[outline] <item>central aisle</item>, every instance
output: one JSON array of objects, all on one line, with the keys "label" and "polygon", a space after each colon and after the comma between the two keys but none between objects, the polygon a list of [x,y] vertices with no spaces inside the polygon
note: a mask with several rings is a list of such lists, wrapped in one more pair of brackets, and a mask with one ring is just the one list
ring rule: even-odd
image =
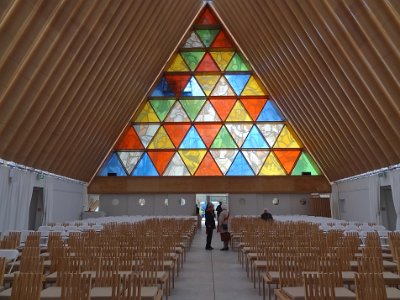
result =
[{"label": "central aisle", "polygon": [[254,289],[250,281],[246,276],[246,272],[241,267],[237,260],[237,252],[230,251],[220,251],[222,244],[219,233],[218,235],[215,229],[212,244],[215,250],[209,251],[205,250],[206,239],[205,228],[204,227],[196,233],[193,242],[192,247],[187,256],[187,260],[182,271],[176,281],[170,300],[218,300],[239,299],[259,300],[262,298],[258,294],[258,290]]}]

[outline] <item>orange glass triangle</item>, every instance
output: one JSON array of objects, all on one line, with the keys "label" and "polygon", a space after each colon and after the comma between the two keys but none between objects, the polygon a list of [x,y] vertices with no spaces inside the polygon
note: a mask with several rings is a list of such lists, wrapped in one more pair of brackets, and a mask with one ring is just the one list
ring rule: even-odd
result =
[{"label": "orange glass triangle", "polygon": [[214,98],[210,98],[210,101],[214,107],[221,119],[221,120],[225,121],[230,112],[236,101],[236,98],[228,98],[224,97],[223,99]]},{"label": "orange glass triangle", "polygon": [[267,100],[268,99],[241,99],[241,101],[245,108],[248,112],[254,121],[257,120],[258,117]]},{"label": "orange glass triangle", "polygon": [[203,140],[207,147],[210,147],[220,129],[222,125],[223,124],[195,124],[195,126],[199,134]]},{"label": "orange glass triangle", "polygon": [[222,176],[222,172],[220,170],[218,166],[210,154],[211,153],[207,153],[197,170],[197,171],[194,176]]},{"label": "orange glass triangle", "polygon": [[172,90],[176,95],[177,96],[179,96],[187,84],[191,76],[189,75],[176,75],[166,74],[165,77]]},{"label": "orange glass triangle", "polygon": [[147,152],[160,175],[162,175],[167,166],[175,152],[173,151],[149,151]]},{"label": "orange glass triangle", "polygon": [[279,160],[285,169],[288,174],[291,172],[299,156],[301,151],[299,150],[286,151],[282,150],[276,150],[274,152],[276,156]]},{"label": "orange glass triangle", "polygon": [[214,16],[211,11],[208,7],[206,7],[203,12],[198,19],[196,23],[198,25],[218,25],[218,22]]},{"label": "orange glass triangle", "polygon": [[201,62],[197,68],[196,71],[219,71],[219,69],[218,67],[208,52],[203,58]]},{"label": "orange glass triangle", "polygon": [[211,48],[233,48],[233,45],[230,40],[222,30],[221,30],[216,37],[214,41],[211,46]]},{"label": "orange glass triangle", "polygon": [[190,127],[190,124],[165,124],[164,127],[170,138],[175,146],[176,147],[178,147],[179,146]]},{"label": "orange glass triangle", "polygon": [[115,147],[115,150],[133,150],[142,149],[144,148],[138,136],[131,126],[127,131],[124,136]]}]

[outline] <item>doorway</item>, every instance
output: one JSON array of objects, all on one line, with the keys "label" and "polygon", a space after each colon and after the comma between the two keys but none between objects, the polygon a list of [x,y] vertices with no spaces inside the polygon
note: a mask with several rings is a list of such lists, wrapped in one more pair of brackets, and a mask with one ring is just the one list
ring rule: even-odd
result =
[{"label": "doorway", "polygon": [[382,225],[386,227],[386,229],[391,230],[396,230],[396,226],[397,216],[394,206],[392,194],[391,186],[381,186],[380,191],[380,212]]},{"label": "doorway", "polygon": [[34,187],[30,204],[29,213],[29,225],[28,229],[31,230],[35,230],[35,231],[42,225],[44,214],[44,205],[43,188],[38,187]]},{"label": "doorway", "polygon": [[[214,206],[214,210],[218,206],[220,202],[228,207],[228,211],[229,209],[229,194],[196,194],[196,203],[198,206],[200,210],[200,214],[202,219],[202,223],[204,223],[205,219],[205,209],[207,201],[208,198]],[[215,211],[215,215],[217,215],[216,213]]]}]

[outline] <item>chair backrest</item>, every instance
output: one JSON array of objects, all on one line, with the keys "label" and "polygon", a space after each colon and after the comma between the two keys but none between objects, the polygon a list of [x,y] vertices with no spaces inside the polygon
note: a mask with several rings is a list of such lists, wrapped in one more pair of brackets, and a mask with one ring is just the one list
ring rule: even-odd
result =
[{"label": "chair backrest", "polygon": [[11,300],[25,300],[27,299],[32,300],[40,300],[40,294],[42,286],[42,281],[43,277],[42,274],[34,273],[16,273],[13,280],[13,285],[11,293]]},{"label": "chair backrest", "polygon": [[302,284],[301,270],[297,259],[293,257],[288,256],[279,258],[279,276],[280,286],[283,287],[288,287],[301,286]]},{"label": "chair backrest", "polygon": [[100,287],[111,287],[113,282],[113,274],[117,274],[119,270],[119,259],[114,257],[100,257],[102,258],[98,258],[98,265],[96,271],[96,273],[95,286]]},{"label": "chair backrest", "polygon": [[356,273],[355,277],[356,295],[356,300],[372,300],[370,299],[379,300],[386,300],[387,298],[384,279],[383,274],[373,273]]},{"label": "chair backrest", "polygon": [[303,274],[305,293],[305,300],[335,300],[335,274],[325,273],[321,273],[315,274]]},{"label": "chair backrest", "polygon": [[60,279],[61,283],[61,300],[68,300],[72,299],[77,300],[90,300],[91,280],[91,274],[67,273],[63,273]]},{"label": "chair backrest", "polygon": [[124,274],[125,275],[114,274],[113,278],[112,295],[112,300],[141,300],[141,278],[140,273],[132,273],[128,275]]},{"label": "chair backrest", "polygon": [[383,262],[382,258],[370,257],[363,257],[358,259],[358,272],[361,273],[383,273],[384,269]]},{"label": "chair backrest", "polygon": [[36,273],[43,274],[44,270],[44,257],[31,257],[27,256],[29,257],[23,257],[21,258],[20,271],[22,273]]},{"label": "chair backrest", "polygon": [[319,273],[327,273],[331,274],[333,280],[336,287],[343,287],[342,268],[340,258],[327,256],[328,257],[323,257],[319,258],[319,260],[318,269]]},{"label": "chair backrest", "polygon": [[4,286],[3,285],[4,279],[5,268],[6,264],[5,261],[6,261],[5,257],[0,257],[0,287]]}]

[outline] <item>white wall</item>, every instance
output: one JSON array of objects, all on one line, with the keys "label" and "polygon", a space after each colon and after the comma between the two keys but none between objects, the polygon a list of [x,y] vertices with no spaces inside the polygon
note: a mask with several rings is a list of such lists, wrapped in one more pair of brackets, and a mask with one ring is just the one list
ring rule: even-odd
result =
[{"label": "white wall", "polygon": [[[193,215],[195,212],[195,194],[162,194],[158,195],[154,194],[138,194],[136,195],[100,195],[100,206],[99,210],[105,212],[107,216],[124,215]],[[308,201],[305,206],[300,204],[300,199],[309,198],[309,195],[296,194],[292,195],[286,194],[267,195],[255,194],[229,194],[229,208],[232,215],[260,215],[264,208],[269,208],[272,214],[311,214],[311,207]],[[272,205],[272,198],[279,198],[280,202],[279,205]],[[145,199],[147,204],[140,206],[137,201],[141,198]],[[186,199],[186,205],[182,206],[178,203],[181,198]],[[164,200],[168,197],[169,205],[165,207]],[[113,199],[119,199],[115,201],[113,206]]]}]

